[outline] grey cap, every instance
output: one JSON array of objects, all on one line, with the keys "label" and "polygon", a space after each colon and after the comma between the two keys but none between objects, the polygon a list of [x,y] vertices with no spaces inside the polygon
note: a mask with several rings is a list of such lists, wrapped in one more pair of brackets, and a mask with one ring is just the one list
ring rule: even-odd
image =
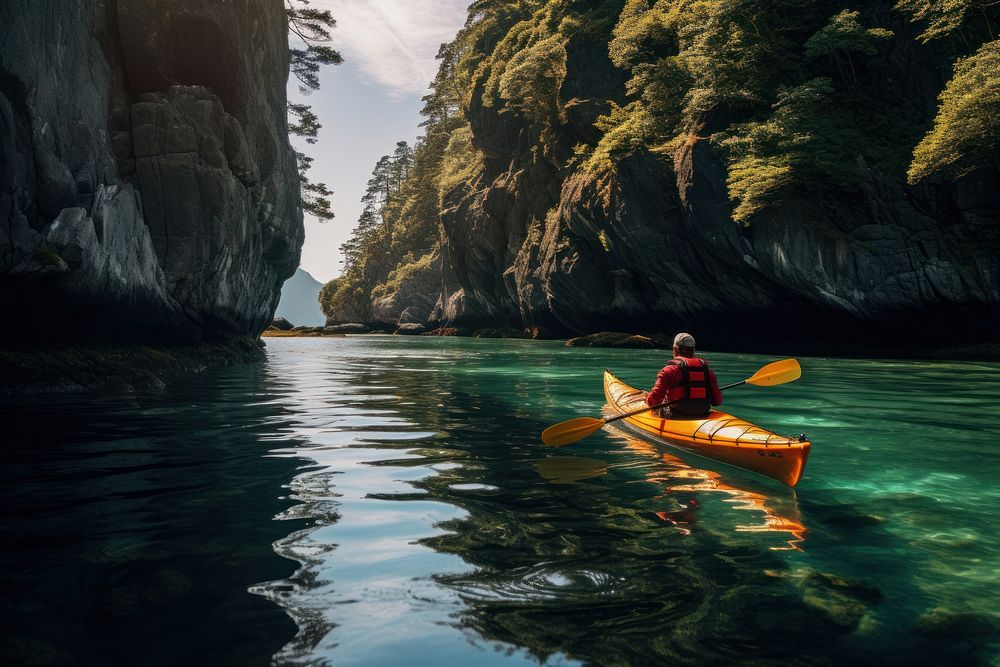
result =
[{"label": "grey cap", "polygon": [[678,333],[673,340],[673,347],[695,349],[695,339],[690,333]]}]

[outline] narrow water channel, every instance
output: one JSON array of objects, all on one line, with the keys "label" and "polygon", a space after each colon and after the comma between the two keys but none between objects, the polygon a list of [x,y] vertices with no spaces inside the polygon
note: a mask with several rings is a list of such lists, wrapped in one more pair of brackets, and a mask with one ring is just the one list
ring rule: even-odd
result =
[{"label": "narrow water channel", "polygon": [[[551,422],[602,411],[601,369],[608,367],[637,386],[648,386],[663,360],[663,352],[569,349],[558,343],[362,336],[343,339],[270,339],[267,364],[214,369],[172,386],[165,395],[19,397],[0,404],[4,424],[0,535],[0,655],[7,664],[262,664],[668,664],[795,663],[995,664],[1000,646],[1000,455],[996,425],[1000,395],[1000,364],[801,359],[804,376],[794,384],[767,389],[744,387],[726,393],[727,410],[779,433],[807,433],[815,445],[803,479],[795,491],[741,471],[690,458],[611,428],[561,450],[543,448],[537,434]],[[706,353],[723,383],[744,378],[772,357]]]}]

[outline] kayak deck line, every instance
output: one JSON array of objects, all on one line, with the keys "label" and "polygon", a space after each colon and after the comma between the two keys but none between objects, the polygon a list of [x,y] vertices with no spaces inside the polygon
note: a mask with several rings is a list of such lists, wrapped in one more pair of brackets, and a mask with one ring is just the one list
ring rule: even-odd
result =
[{"label": "kayak deck line", "polygon": [[[803,437],[796,438],[775,433],[722,411],[714,409],[707,417],[700,419],[670,419],[646,412],[630,416],[624,419],[630,429],[649,439],[710,459],[757,473],[791,486],[798,484],[812,444]],[[623,382],[610,371],[604,370],[604,388],[606,397],[612,408],[620,415],[645,407],[646,393]]]}]

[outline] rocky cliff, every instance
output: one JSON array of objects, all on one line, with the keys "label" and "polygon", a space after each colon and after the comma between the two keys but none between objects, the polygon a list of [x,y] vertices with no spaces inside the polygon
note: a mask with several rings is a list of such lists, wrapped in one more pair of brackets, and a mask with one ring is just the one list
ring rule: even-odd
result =
[{"label": "rocky cliff", "polygon": [[3,336],[18,339],[151,341],[178,342],[255,335],[270,321],[283,282],[297,267],[303,236],[296,163],[287,139],[285,86],[288,74],[288,51],[284,5],[280,0],[191,1],[121,0],[13,0],[0,4],[0,307],[10,319]]},{"label": "rocky cliff", "polygon": [[[471,93],[464,111],[482,165],[474,177],[445,193],[442,215],[444,247],[455,292],[442,295],[432,323],[472,329],[506,323],[554,337],[603,330],[696,331],[707,346],[737,347],[782,342],[808,349],[841,343],[854,349],[997,342],[1000,323],[1000,175],[995,162],[954,177],[907,184],[905,171],[888,158],[870,158],[862,132],[883,122],[911,123],[914,143],[933,121],[938,95],[949,78],[942,47],[925,46],[914,38],[917,29],[877,3],[858,3],[891,26],[891,36],[868,61],[854,53],[855,76],[830,79],[845,92],[832,95],[831,106],[882,88],[893,104],[850,116],[860,138],[837,154],[837,175],[794,181],[742,222],[734,222],[732,150],[723,138],[771,110],[758,102],[707,105],[678,125],[683,130],[666,146],[646,139],[614,147],[602,165],[589,168],[574,156],[593,156],[629,125],[600,117],[642,95],[646,123],[669,93],[653,89],[654,79],[636,94],[637,65],[630,75],[623,66],[623,34],[643,19],[669,33],[671,19],[649,15],[667,2],[605,3],[610,21],[591,20],[587,30],[566,30],[577,3],[517,20],[469,78]],[[551,91],[552,113],[539,115],[513,87],[532,65],[519,57],[547,40],[561,40],[563,73]],[[650,29],[640,45],[657,68],[683,57],[683,34],[656,45]],[[535,35],[520,40],[513,60],[502,52],[513,33],[531,31]],[[823,20],[836,9],[805,2]],[[799,132],[821,133],[818,115]],[[537,74],[532,94],[545,89]],[[775,70],[771,87],[777,89],[781,73]],[[913,144],[894,147],[908,156]],[[559,28],[538,34],[546,22]]]}]

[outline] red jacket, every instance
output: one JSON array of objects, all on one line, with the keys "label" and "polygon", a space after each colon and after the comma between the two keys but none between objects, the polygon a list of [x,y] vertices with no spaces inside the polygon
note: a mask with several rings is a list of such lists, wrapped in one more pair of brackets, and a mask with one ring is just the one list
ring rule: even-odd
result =
[{"label": "red jacket", "polygon": [[[681,366],[673,363],[667,365],[659,372],[654,386],[647,395],[646,401],[649,406],[659,405],[665,401],[671,393],[678,394],[683,398],[683,370]],[[713,371],[706,365],[709,386],[708,399],[712,406],[722,405],[723,398]],[[676,400],[674,396],[670,396],[670,400]],[[672,388],[675,392],[669,392]]]}]

